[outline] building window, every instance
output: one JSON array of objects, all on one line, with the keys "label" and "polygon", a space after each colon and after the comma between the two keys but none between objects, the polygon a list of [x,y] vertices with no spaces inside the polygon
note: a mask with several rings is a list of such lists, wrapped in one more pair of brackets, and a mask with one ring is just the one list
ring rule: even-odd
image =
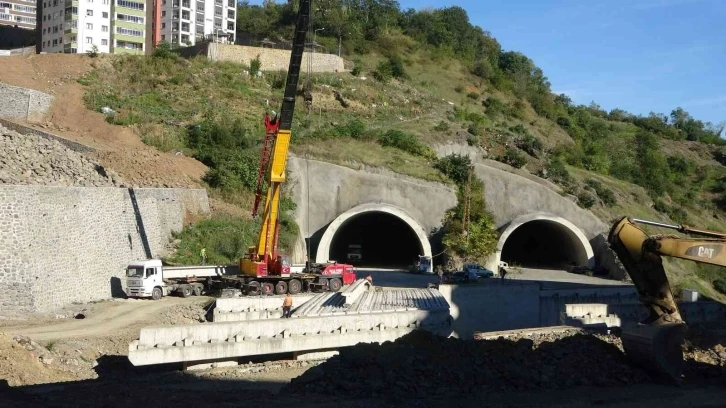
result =
[{"label": "building window", "polygon": [[228,15],[226,16],[230,19],[234,19],[234,11],[232,10],[228,10]]},{"label": "building window", "polygon": [[102,12],[102,18],[108,18],[109,16],[108,12]]},{"label": "building window", "polygon": [[92,23],[86,23],[86,29],[91,30],[93,30],[93,26]]},{"label": "building window", "polygon": [[92,44],[92,37],[86,37],[86,41],[84,41],[88,44]]},{"label": "building window", "polygon": [[36,11],[36,7],[35,7],[20,5],[15,4],[14,6],[13,4],[13,9],[17,11],[25,12],[30,13],[35,13]]},{"label": "building window", "polygon": [[104,5],[108,5],[110,4],[110,0],[102,0],[102,4]]},{"label": "building window", "polygon": [[161,40],[164,41],[166,40],[165,35],[161,35]]},{"label": "building window", "polygon": [[75,42],[76,42],[77,38],[74,34],[72,37],[71,35],[71,39],[70,37],[72,43]]},{"label": "building window", "polygon": [[135,2],[126,0],[117,0],[117,4],[118,6],[137,10],[144,10],[144,3]]},{"label": "building window", "polygon": [[232,22],[228,22],[227,25],[227,30],[232,31],[234,31],[234,23]]},{"label": "building window", "polygon": [[161,28],[164,29],[166,28],[166,24],[164,23],[163,22]]},{"label": "building window", "polygon": [[[43,29],[42,32],[43,35],[47,34],[46,33],[46,29]],[[1,16],[0,19],[2,19]],[[8,16],[9,18],[9,15]]]},{"label": "building window", "polygon": [[53,42],[53,46],[56,46],[57,44],[57,39],[54,39]]},{"label": "building window", "polygon": [[107,39],[103,39],[102,38],[101,43],[103,46],[107,46],[108,45],[108,41]]},{"label": "building window", "polygon": [[102,32],[108,32],[108,26],[102,25]]},{"label": "building window", "polygon": [[93,10],[87,10],[86,12],[86,16],[93,16]]},{"label": "building window", "polygon": [[118,34],[132,36],[143,37],[143,31],[140,30],[130,29],[122,27],[116,27],[116,33]]},{"label": "building window", "polygon": [[162,15],[161,13],[162,17],[164,17],[166,16],[166,11],[162,11]]},{"label": "building window", "polygon": [[117,13],[117,20],[140,24],[144,24],[144,19],[145,18],[136,16],[130,15],[121,14]]},{"label": "building window", "polygon": [[143,50],[143,44],[131,42],[117,40],[116,45],[117,48],[122,48],[134,50]]}]

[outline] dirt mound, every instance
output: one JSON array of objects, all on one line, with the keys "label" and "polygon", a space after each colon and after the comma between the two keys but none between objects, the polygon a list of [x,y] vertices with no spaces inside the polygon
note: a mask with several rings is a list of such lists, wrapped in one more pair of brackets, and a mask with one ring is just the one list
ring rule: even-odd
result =
[{"label": "dirt mound", "polygon": [[358,396],[372,395],[405,396],[409,394],[424,395],[458,395],[462,393],[540,389],[558,389],[576,386],[614,386],[646,382],[651,380],[646,373],[629,365],[619,348],[593,335],[579,334],[540,335],[514,341],[502,339],[482,341],[464,340],[439,337],[424,331],[415,331],[397,340],[380,345],[362,344],[342,350],[339,356],[293,380],[289,387],[290,391],[301,393],[323,393],[341,389]]},{"label": "dirt mound", "polygon": [[[6,380],[10,386],[16,386],[51,383],[78,380],[89,377],[84,374],[89,370],[83,364],[76,359],[62,358],[24,336],[12,336],[0,332],[0,380]],[[86,363],[89,367],[92,363]]]},{"label": "dirt mound", "polygon": [[46,131],[93,148],[97,152],[88,154],[107,168],[114,169],[131,187],[165,187],[200,188],[199,182],[207,169],[205,165],[190,157],[174,153],[164,153],[144,144],[141,140],[139,131],[130,127],[116,126],[107,122],[105,114],[87,110],[84,101],[85,88],[76,81],[95,67],[102,69],[113,60],[114,56],[102,55],[94,59],[84,55],[49,54],[9,57],[3,58],[3,68],[0,72],[0,81],[16,86],[43,91],[51,94],[55,97],[49,113],[43,123],[23,123],[28,126]]},{"label": "dirt mound", "polygon": [[36,184],[66,186],[119,186],[124,182],[111,170],[106,170],[98,163],[89,159],[83,155],[66,147],[59,142],[32,135],[22,135],[0,126],[0,183],[17,184]]}]

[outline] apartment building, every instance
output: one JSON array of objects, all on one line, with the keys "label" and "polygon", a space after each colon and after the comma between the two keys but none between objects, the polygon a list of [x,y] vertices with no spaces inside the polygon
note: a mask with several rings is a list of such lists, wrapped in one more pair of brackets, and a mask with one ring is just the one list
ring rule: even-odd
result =
[{"label": "apartment building", "polygon": [[224,39],[229,42],[234,42],[236,27],[236,0],[156,0],[159,13],[159,17],[155,23],[155,39],[156,43],[164,41],[182,46],[187,45],[194,45],[198,40],[206,38]]},{"label": "apartment building", "polygon": [[0,0],[0,25],[5,25],[16,26],[20,28],[32,29],[36,29],[36,4],[35,0]]},{"label": "apartment building", "polygon": [[146,5],[148,0],[38,0],[42,8],[39,14],[41,21],[37,28],[40,38],[39,51],[50,53],[85,53],[92,50],[94,46],[101,53],[126,53],[143,54],[145,50],[146,22]]}]

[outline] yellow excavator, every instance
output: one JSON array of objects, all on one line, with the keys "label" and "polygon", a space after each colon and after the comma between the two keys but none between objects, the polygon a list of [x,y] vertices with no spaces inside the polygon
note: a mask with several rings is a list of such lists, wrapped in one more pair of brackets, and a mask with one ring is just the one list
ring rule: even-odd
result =
[{"label": "yellow excavator", "polygon": [[[693,228],[682,225],[674,225],[626,217],[623,217],[612,225],[608,239],[610,246],[616,253],[633,282],[639,296],[639,300],[648,308],[649,317],[635,325],[623,325],[621,335],[624,350],[628,358],[650,371],[676,383],[681,383],[683,364],[682,346],[687,332],[687,326],[681,316],[662,263],[662,255],[715,265],[726,266],[726,234]],[[700,236],[705,238],[686,238],[673,235],[649,235],[637,224],[648,225],[675,230],[681,233]]]}]

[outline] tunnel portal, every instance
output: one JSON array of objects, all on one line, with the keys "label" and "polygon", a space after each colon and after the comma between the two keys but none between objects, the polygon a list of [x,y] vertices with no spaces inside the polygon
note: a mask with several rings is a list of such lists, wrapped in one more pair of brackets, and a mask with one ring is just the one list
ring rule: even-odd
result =
[{"label": "tunnel portal", "polygon": [[[417,235],[407,223],[395,215],[383,212],[372,211],[359,214],[349,219],[338,228],[332,239],[330,247],[330,259],[340,262],[349,262],[357,266],[393,268],[405,268],[413,264],[418,260],[418,256],[423,254],[423,248]],[[349,261],[348,253],[360,253],[361,261]]]},{"label": "tunnel portal", "polygon": [[581,237],[569,226],[555,220],[537,219],[522,223],[510,230],[508,235],[502,234],[504,239],[501,249],[501,260],[511,265],[533,268],[548,268],[565,269],[574,265],[588,265],[592,250],[588,251],[589,243]]}]

